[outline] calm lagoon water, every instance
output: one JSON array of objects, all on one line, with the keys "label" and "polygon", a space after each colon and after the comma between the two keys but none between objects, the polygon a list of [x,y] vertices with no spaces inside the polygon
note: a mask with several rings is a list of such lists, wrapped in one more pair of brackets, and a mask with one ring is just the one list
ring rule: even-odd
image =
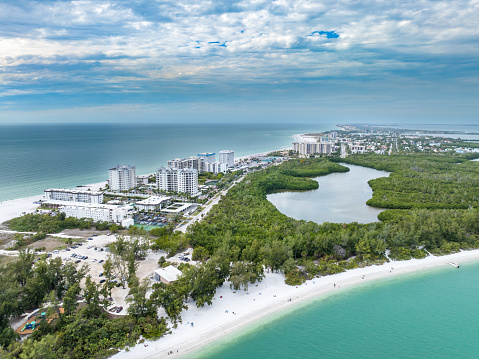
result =
[{"label": "calm lagoon water", "polygon": [[195,358],[226,359],[259,358],[434,358],[477,358],[479,351],[477,336],[479,329],[479,263],[467,263],[457,270],[448,266],[422,273],[411,274],[351,289],[317,300],[274,319],[265,321],[239,333],[234,333],[190,357]]},{"label": "calm lagoon water", "polygon": [[348,223],[352,222],[367,223],[378,221],[377,216],[383,209],[375,208],[365,204],[372,196],[372,191],[367,182],[371,179],[382,177],[387,177],[390,173],[369,168],[346,164],[341,164],[350,168],[350,171],[345,173],[334,173],[314,179],[319,182],[319,189],[308,191],[293,191],[274,193],[267,196],[268,200],[276,206],[279,211],[290,217],[300,220],[306,220],[318,223],[328,222],[341,223]]}]

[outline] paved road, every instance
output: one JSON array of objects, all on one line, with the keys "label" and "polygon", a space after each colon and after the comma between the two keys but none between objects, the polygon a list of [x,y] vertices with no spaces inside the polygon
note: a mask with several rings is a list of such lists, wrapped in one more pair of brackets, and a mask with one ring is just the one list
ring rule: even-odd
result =
[{"label": "paved road", "polygon": [[180,226],[175,229],[177,230],[186,233],[187,230],[190,225],[196,222],[198,222],[202,220],[207,214],[215,204],[217,204],[220,200],[222,196],[226,195],[228,191],[238,183],[243,180],[244,176],[244,175],[238,179],[232,182],[232,184],[225,190],[221,191],[218,193],[216,195],[210,202],[200,213],[196,215],[190,220],[187,223]]}]

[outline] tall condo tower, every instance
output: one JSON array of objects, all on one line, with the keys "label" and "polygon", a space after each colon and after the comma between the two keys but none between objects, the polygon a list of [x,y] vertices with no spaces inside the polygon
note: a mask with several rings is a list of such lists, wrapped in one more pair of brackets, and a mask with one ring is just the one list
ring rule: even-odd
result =
[{"label": "tall condo tower", "polygon": [[198,171],[192,168],[180,169],[167,168],[161,167],[163,168],[158,169],[156,179],[157,177],[157,186],[159,190],[163,190],[169,192],[176,192],[189,193],[195,196],[198,192]]},{"label": "tall condo tower", "polygon": [[117,165],[116,167],[109,169],[109,178],[108,183],[111,190],[123,191],[131,189],[136,187],[136,167],[127,165]]},{"label": "tall condo tower", "polygon": [[219,162],[222,164],[227,164],[228,167],[233,167],[234,165],[234,151],[230,150],[223,150],[219,152]]}]

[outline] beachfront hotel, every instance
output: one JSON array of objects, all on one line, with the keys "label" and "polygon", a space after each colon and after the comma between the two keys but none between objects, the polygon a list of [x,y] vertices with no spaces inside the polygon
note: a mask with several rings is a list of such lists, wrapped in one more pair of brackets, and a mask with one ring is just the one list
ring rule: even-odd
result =
[{"label": "beachfront hotel", "polygon": [[229,167],[234,167],[234,151],[230,150],[223,150],[219,152],[219,161],[221,164],[225,164]]},{"label": "beachfront hotel", "polygon": [[180,169],[166,168],[162,167],[156,172],[157,176],[157,188],[164,191],[169,192],[175,192],[188,193],[194,195],[198,194],[198,171],[195,169],[186,168],[188,169]]},{"label": "beachfront hotel", "polygon": [[329,142],[308,142],[293,142],[293,151],[297,152],[302,155],[317,154],[331,154],[333,151],[333,144]]},{"label": "beachfront hotel", "polygon": [[207,163],[212,163],[216,162],[216,158],[215,153],[210,153],[206,152],[204,153],[200,153],[199,152],[198,157],[202,159],[202,166],[201,171],[208,171],[208,167]]},{"label": "beachfront hotel", "polygon": [[108,170],[109,176],[108,183],[110,190],[115,191],[127,191],[137,186],[136,167],[127,165],[117,166]]},{"label": "beachfront hotel", "polygon": [[47,189],[43,192],[45,193],[45,198],[48,202],[50,200],[69,201],[73,202],[96,203],[103,203],[103,193],[101,192],[73,189]]},{"label": "beachfront hotel", "polygon": [[81,202],[73,203],[65,201],[54,201],[49,203],[59,206],[60,213],[64,213],[67,217],[72,217],[80,219],[83,218],[91,219],[96,222],[101,221],[119,224],[125,227],[128,227],[134,223],[133,216],[134,207],[128,206],[120,206],[104,204],[83,203]]},{"label": "beachfront hotel", "polygon": [[204,165],[204,171],[213,173],[217,174],[221,172],[227,172],[229,166],[225,163],[221,163],[218,161],[214,162],[205,162]]},{"label": "beachfront hotel", "polygon": [[188,158],[177,158],[173,160],[168,161],[167,164],[168,167],[174,169],[195,169],[199,172],[203,172],[203,158],[202,158],[198,156],[192,156]]}]

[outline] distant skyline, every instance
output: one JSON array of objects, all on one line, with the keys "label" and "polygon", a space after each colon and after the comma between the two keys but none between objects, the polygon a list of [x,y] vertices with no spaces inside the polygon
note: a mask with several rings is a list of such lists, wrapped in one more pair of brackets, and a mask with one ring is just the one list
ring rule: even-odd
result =
[{"label": "distant skyline", "polygon": [[414,1],[300,1],[294,0],[196,1],[55,1],[5,0],[0,3],[0,123],[127,122],[293,122],[446,123],[477,123],[479,110],[479,0],[437,1],[430,0]]}]

